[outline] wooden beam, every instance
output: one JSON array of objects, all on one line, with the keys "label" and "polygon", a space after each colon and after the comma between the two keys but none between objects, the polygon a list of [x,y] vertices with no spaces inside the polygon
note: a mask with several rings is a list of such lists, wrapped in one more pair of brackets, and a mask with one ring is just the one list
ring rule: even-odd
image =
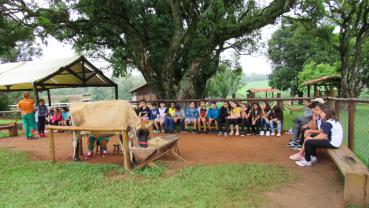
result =
[{"label": "wooden beam", "polygon": [[116,85],[114,86],[115,94],[115,99],[118,100],[119,98],[118,89],[118,85]]},{"label": "wooden beam", "polygon": [[311,93],[311,86],[309,85],[307,85],[307,96],[310,97]]},{"label": "wooden beam", "polygon": [[121,132],[122,130],[121,128],[117,129],[118,128],[100,128],[90,127],[72,126],[59,126],[49,125],[48,124],[47,129],[53,130],[57,130],[74,131],[85,131],[102,132]]},{"label": "wooden beam", "polygon": [[46,83],[41,83],[43,84],[39,84],[39,86],[46,87],[48,86],[53,87],[113,87],[116,85],[106,84],[101,85],[99,84],[85,84],[87,85],[79,84],[62,84]]},{"label": "wooden beam", "polygon": [[86,73],[85,69],[84,60],[82,60],[82,65],[81,63],[82,69],[83,74],[82,72],[83,85],[84,84],[86,84]]},{"label": "wooden beam", "polygon": [[78,79],[82,81],[83,84],[84,80],[84,79],[77,74],[72,70],[69,68],[64,69],[67,71]]},{"label": "wooden beam", "polygon": [[93,74],[92,74],[85,79],[87,83],[87,81],[88,81],[97,74],[99,74],[97,72],[93,72]]},{"label": "wooden beam", "polygon": [[51,100],[50,89],[47,90],[48,104],[50,108],[51,105]]},{"label": "wooden beam", "polygon": [[35,98],[36,107],[39,103],[39,98],[38,91],[36,83],[34,83],[33,86],[34,100]]}]

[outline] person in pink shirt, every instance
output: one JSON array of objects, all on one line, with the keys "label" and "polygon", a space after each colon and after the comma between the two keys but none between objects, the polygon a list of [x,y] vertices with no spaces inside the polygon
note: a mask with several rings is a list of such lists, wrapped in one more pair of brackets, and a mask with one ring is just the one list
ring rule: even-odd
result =
[{"label": "person in pink shirt", "polygon": [[61,123],[62,119],[62,113],[60,109],[59,108],[55,108],[55,111],[53,116],[52,117],[50,123],[51,121],[51,125],[58,125],[60,121]]}]

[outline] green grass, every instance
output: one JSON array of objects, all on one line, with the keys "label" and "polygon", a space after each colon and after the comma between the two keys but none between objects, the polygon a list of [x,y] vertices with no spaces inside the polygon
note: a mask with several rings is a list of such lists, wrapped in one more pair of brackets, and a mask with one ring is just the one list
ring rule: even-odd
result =
[{"label": "green grass", "polygon": [[[295,180],[296,176],[283,167],[274,165],[252,164],[233,164],[213,166],[202,166],[183,169],[171,176],[162,176],[162,170],[156,171],[145,170],[129,175],[123,172],[121,168],[115,165],[95,165],[83,163],[59,163],[53,164],[49,162],[30,161],[24,153],[15,153],[0,149],[0,207],[265,207],[266,201],[263,192],[274,190]],[[161,174],[152,173],[157,171]],[[149,177],[142,175],[151,175]]]},{"label": "green grass", "polygon": [[[357,104],[355,113],[354,132],[355,137],[354,138],[354,143],[355,147],[354,151],[359,158],[369,167],[369,141],[367,137],[369,133],[368,123],[369,113],[369,105],[367,104]],[[347,107],[343,106],[341,106],[340,112],[339,119],[343,127],[345,140],[345,144],[348,144],[348,114]]]},{"label": "green grass", "polygon": [[21,123],[21,120],[8,120],[0,119],[0,125],[2,125],[16,122],[19,123]]}]

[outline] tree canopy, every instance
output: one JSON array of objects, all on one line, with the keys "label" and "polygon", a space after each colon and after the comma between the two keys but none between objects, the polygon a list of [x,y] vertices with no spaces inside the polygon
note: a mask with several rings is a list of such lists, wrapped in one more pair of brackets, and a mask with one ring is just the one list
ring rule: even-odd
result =
[{"label": "tree canopy", "polygon": [[200,97],[204,96],[207,80],[217,72],[221,52],[231,48],[238,53],[248,53],[254,50],[259,37],[259,29],[266,25],[271,24],[282,14],[290,10],[296,0],[274,0],[267,5],[253,0],[246,1],[242,0],[198,0],[194,1],[174,0],[117,0],[113,1],[103,0],[99,1],[81,0],[76,2],[65,0],[53,0],[46,8],[36,4],[30,5],[21,0],[14,0],[10,7],[22,10],[23,16],[22,22],[31,26],[36,25],[40,36],[44,37],[49,34],[61,40],[72,41],[75,47],[79,50],[103,57],[112,64],[115,76],[125,75],[131,68],[137,68],[142,74],[147,82],[155,91],[159,98],[181,98]]},{"label": "tree canopy", "polygon": [[219,65],[219,69],[217,70],[216,74],[211,77],[208,81],[207,83],[206,90],[208,96],[222,98],[226,98],[237,91],[241,84],[242,73],[242,69],[239,64],[234,67],[230,67],[229,65],[223,63]]},{"label": "tree canopy", "polygon": [[32,57],[36,55],[40,55],[41,51],[40,50],[39,45],[35,44],[34,28],[22,24],[16,14],[19,15],[20,9],[13,8],[9,5],[10,1],[8,0],[0,0],[0,58],[0,63],[9,62],[22,61],[27,60],[31,60]]},{"label": "tree canopy", "polygon": [[324,63],[329,64],[333,64],[339,60],[339,56],[338,52],[331,43],[336,41],[337,39],[333,33],[334,27],[330,25],[320,25],[311,21],[306,22],[295,20],[284,19],[281,28],[274,33],[268,43],[268,55],[272,63],[272,73],[270,76],[270,85],[275,88],[282,90],[290,89],[293,95],[297,94],[302,96],[303,94],[299,87],[301,83],[297,76],[303,69],[305,64],[312,62],[319,64]]},{"label": "tree canopy", "polygon": [[[292,44],[297,42],[292,38],[292,34],[296,35],[300,31],[292,31],[287,38],[279,36],[283,33],[286,35],[288,31],[283,31],[284,27],[275,33],[272,39],[269,43],[269,55],[273,63],[273,72],[270,78],[271,85],[281,89],[289,88],[301,95],[303,93],[297,89],[298,81],[296,78],[297,73],[303,69],[303,65],[313,60],[318,64],[324,63],[330,65],[335,62],[339,62],[339,72],[342,76],[341,93],[342,97],[358,97],[363,89],[368,86],[369,70],[368,64],[369,58],[368,48],[369,26],[368,21],[369,1],[365,0],[357,0],[347,1],[339,0],[335,1],[327,0],[309,0],[307,1],[300,1],[295,8],[294,15],[285,17],[287,19],[299,24],[308,25],[315,24],[317,28],[329,27],[333,29],[323,32],[316,32],[320,30],[310,29],[306,30],[304,36],[305,37],[297,49],[289,46],[286,42]],[[329,49],[324,51],[332,51],[334,59],[326,59],[333,56],[326,54],[322,54],[320,50],[315,50],[323,47]],[[305,54],[304,59],[299,59],[301,53]],[[321,35],[332,38],[328,39],[324,38],[320,39]],[[288,77],[288,81],[284,80],[283,77]],[[312,44],[318,47],[308,47]],[[322,41],[313,41],[318,39]],[[327,60],[318,60],[322,58]],[[309,38],[311,35],[313,39]]]}]

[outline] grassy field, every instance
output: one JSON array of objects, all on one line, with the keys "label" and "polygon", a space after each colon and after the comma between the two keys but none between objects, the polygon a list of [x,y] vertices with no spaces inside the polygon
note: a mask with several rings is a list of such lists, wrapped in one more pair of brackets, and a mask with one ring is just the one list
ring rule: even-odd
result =
[{"label": "grassy field", "polygon": [[49,162],[30,161],[24,153],[15,153],[0,149],[0,178],[5,179],[0,181],[0,207],[264,207],[266,202],[263,192],[273,190],[295,180],[296,176],[283,167],[273,165],[253,164],[235,164],[212,166],[201,166],[182,169],[172,176],[161,176],[162,170],[154,170],[147,169],[131,175],[125,174],[120,167],[113,165],[94,165],[83,163],[59,163],[53,164]]},{"label": "grassy field", "polygon": [[[238,90],[236,94],[237,97],[246,97],[246,91],[251,88],[271,88],[269,85],[269,81],[267,80],[263,80],[261,81],[257,81],[249,82],[247,83]],[[263,98],[265,97],[265,93],[258,93],[257,92],[256,97]],[[289,93],[284,91],[280,93],[282,93],[282,97],[288,97],[289,95]],[[272,94],[270,93],[268,93],[268,97],[272,97]],[[276,97],[276,93],[274,96]]]}]

